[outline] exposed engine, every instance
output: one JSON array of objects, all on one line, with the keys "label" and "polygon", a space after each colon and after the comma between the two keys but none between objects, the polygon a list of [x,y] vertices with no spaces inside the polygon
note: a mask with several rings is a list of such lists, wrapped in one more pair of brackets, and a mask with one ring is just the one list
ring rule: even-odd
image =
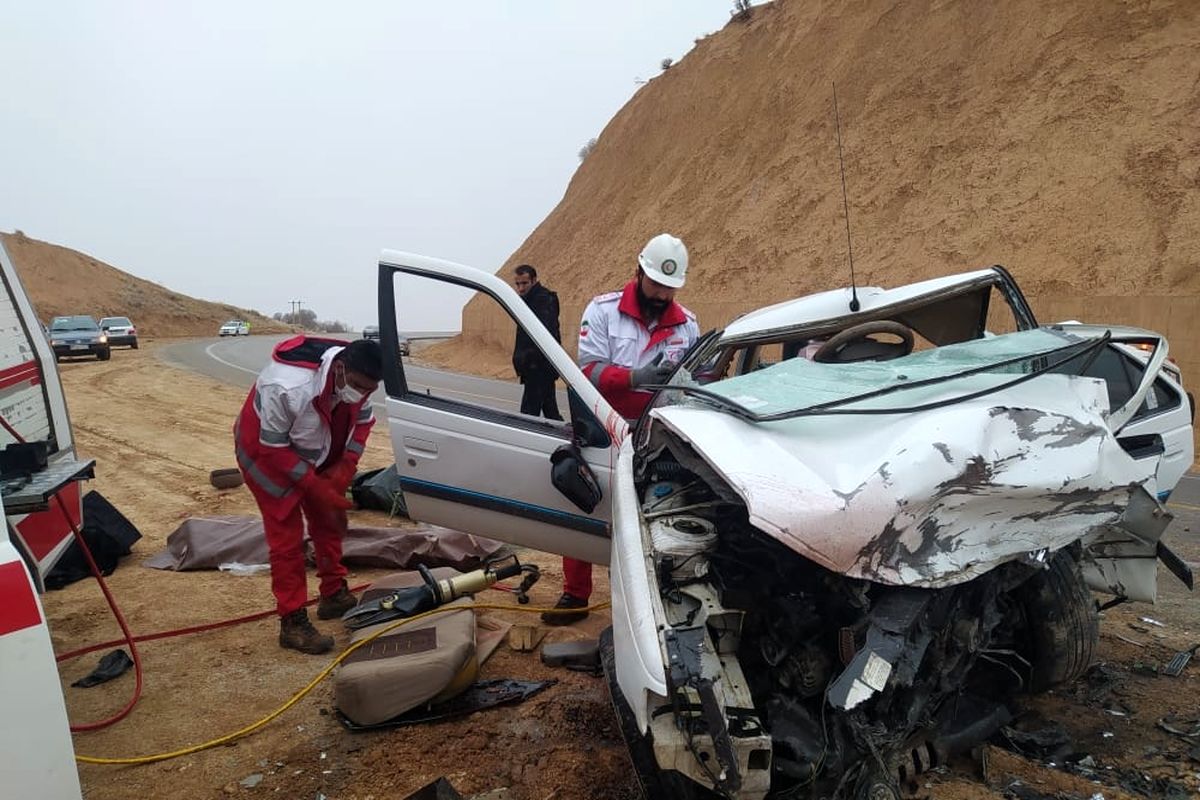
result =
[{"label": "exposed engine", "polygon": [[[641,487],[651,555],[668,626],[661,634],[672,705],[655,717],[652,727],[656,758],[725,798],[892,798],[907,780],[988,737],[1011,718],[1004,701],[1039,679],[1025,620],[1024,586],[1040,571],[1029,565],[1012,562],[959,586],[936,590],[891,587],[838,575],[814,564],[749,525],[744,506],[702,463],[680,464],[665,450],[645,471]],[[683,734],[684,752],[674,752],[667,725]]]}]

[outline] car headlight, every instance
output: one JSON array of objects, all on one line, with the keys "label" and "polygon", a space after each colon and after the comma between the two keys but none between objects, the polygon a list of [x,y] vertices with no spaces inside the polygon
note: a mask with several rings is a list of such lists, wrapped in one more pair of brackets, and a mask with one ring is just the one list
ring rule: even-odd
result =
[{"label": "car headlight", "polygon": [[107,343],[107,336],[103,335],[102,335],[98,337],[98,342],[102,344]]},{"label": "car headlight", "polygon": [[52,346],[60,346],[64,343],[60,340],[55,339],[51,339],[51,342],[50,342]]}]

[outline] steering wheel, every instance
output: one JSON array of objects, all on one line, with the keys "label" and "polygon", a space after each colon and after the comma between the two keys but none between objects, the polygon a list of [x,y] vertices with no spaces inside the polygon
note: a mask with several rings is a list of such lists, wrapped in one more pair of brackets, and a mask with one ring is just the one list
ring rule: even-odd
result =
[{"label": "steering wheel", "polygon": [[[850,363],[862,361],[884,361],[902,357],[912,352],[914,345],[914,334],[908,327],[894,321],[878,320],[860,324],[839,332],[824,343],[813,356],[814,361],[822,363]],[[881,336],[897,337],[900,341],[882,341],[872,337]]]}]

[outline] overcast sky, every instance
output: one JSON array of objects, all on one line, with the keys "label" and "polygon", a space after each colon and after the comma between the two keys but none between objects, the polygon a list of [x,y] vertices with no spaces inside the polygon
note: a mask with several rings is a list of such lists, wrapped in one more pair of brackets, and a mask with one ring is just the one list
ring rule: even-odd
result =
[{"label": "overcast sky", "polygon": [[338,318],[359,325],[375,321],[375,265],[381,248],[411,250],[494,270],[559,201],[578,162],[577,152],[639,88],[634,79],[653,77],[664,57],[680,58],[698,38],[726,24],[732,0],[682,0],[374,2],[81,2],[9,3],[0,30],[0,166],[0,227],[82,250],[108,263],[188,294],[272,312],[288,310],[288,300],[301,299],[323,318]]}]

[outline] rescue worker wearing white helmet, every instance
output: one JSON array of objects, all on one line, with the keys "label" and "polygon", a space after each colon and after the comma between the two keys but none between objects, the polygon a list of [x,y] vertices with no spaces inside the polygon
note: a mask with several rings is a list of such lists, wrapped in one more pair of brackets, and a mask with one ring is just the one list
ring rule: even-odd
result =
[{"label": "rescue worker wearing white helmet", "polygon": [[[674,300],[677,290],[685,285],[689,253],[681,240],[665,232],[650,239],[640,253],[635,278],[621,290],[595,297],[584,311],[579,331],[578,362],[583,371],[615,410],[628,420],[637,420],[653,397],[654,390],[643,388],[664,384],[683,355],[700,336],[695,315]],[[586,607],[592,590],[591,563],[564,557],[564,592],[555,608],[576,609]],[[542,621],[552,625],[570,624],[586,617],[587,612],[545,614]]]}]

